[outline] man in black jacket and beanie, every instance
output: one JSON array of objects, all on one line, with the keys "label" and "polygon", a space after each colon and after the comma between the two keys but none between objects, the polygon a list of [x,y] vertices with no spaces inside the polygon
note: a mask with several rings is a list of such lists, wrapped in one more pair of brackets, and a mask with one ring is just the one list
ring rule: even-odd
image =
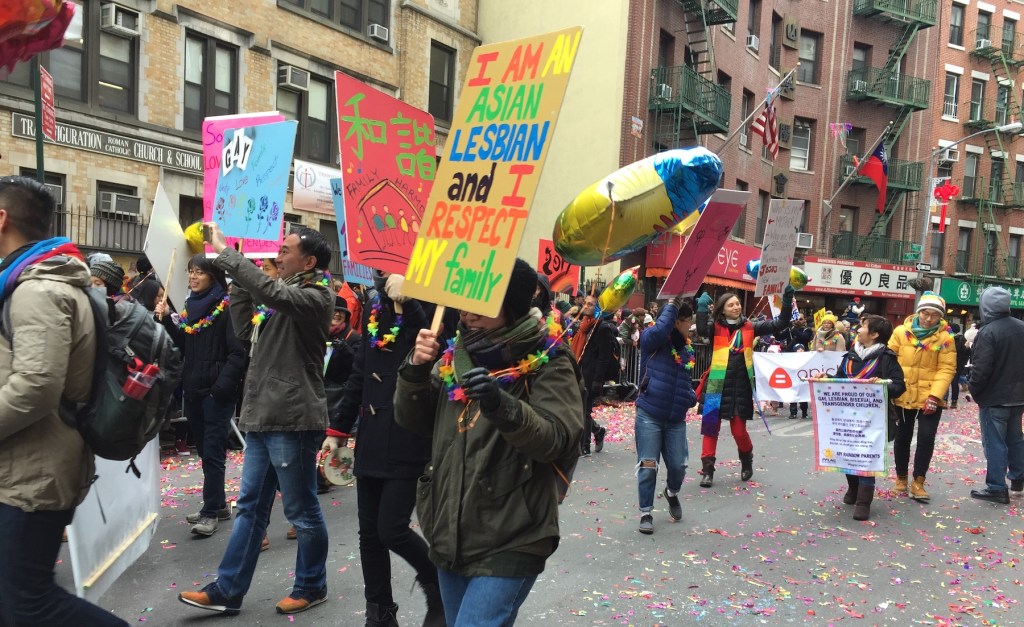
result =
[{"label": "man in black jacket and beanie", "polygon": [[597,305],[597,296],[587,295],[584,302],[579,329],[572,338],[571,347],[578,360],[586,387],[587,397],[584,408],[584,428],[581,441],[581,453],[585,456],[591,455],[591,438],[593,438],[595,452],[602,452],[606,429],[593,420],[593,408],[597,400],[603,393],[606,374],[609,370],[611,362],[615,359],[614,354],[615,345],[618,341],[618,331],[614,325],[600,316],[594,316]]}]

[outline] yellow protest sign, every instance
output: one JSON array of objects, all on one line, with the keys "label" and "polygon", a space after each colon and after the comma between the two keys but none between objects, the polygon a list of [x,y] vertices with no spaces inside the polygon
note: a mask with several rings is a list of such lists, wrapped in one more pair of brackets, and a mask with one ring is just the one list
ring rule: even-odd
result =
[{"label": "yellow protest sign", "polygon": [[826,314],[826,308],[820,308],[819,310],[815,311],[813,319],[814,329],[818,329],[821,327],[821,323],[823,319]]},{"label": "yellow protest sign", "polygon": [[499,313],[548,150],[553,139],[556,121],[581,39],[581,26],[529,38],[478,47],[473,54],[445,148],[405,276],[402,294],[493,318]]}]

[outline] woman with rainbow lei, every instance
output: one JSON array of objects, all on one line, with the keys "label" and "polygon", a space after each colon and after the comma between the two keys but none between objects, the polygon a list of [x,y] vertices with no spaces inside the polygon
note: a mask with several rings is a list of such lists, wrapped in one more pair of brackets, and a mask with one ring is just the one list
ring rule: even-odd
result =
[{"label": "woman with rainbow lei", "polygon": [[816,331],[813,342],[813,350],[820,352],[826,351],[837,352],[846,352],[847,346],[845,331],[845,327],[841,330],[837,330],[837,319],[835,315],[831,313],[827,313],[822,319],[819,327]]},{"label": "woman with rainbow lei", "polygon": [[694,312],[679,296],[661,309],[657,322],[640,335],[640,392],[636,402],[635,436],[637,455],[636,470],[640,516],[639,533],[652,534],[654,530],[652,512],[656,488],[658,458],[664,459],[666,469],[666,486],[662,494],[669,506],[669,516],[675,522],[681,520],[682,512],[678,496],[685,474],[688,457],[688,447],[685,422],[687,411],[697,403],[692,381],[695,357],[688,334]]},{"label": "woman with rainbow lei", "polygon": [[576,455],[583,426],[582,383],[572,355],[563,345],[561,328],[549,317],[547,324],[530,304],[537,284],[537,273],[524,261],[517,258],[499,314],[493,318],[462,312],[456,337],[443,352],[437,334],[427,329],[420,330],[414,349],[401,367],[395,396],[396,418],[403,426],[432,439],[431,461],[417,485],[417,512],[421,528],[430,545],[430,559],[437,565],[447,624],[510,625],[559,541],[557,460]]},{"label": "woman with rainbow lei", "polygon": [[[894,463],[897,477],[893,489],[904,494],[909,490],[910,497],[919,501],[927,501],[931,499],[924,486],[926,476],[934,450],[935,441],[946,393],[956,373],[957,354],[953,338],[943,317],[947,308],[944,299],[929,290],[921,295],[916,308],[916,314],[906,318],[904,324],[897,327],[887,345],[896,354],[905,376],[906,392],[895,400],[897,415],[897,428],[894,446]],[[913,482],[908,486],[910,447],[914,434],[915,421],[919,424],[913,470]]]}]

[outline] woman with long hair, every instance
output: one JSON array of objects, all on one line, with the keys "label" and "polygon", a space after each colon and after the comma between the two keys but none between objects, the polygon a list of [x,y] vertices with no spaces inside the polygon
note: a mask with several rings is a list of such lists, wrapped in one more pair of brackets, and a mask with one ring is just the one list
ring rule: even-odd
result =
[{"label": "woman with long hair", "polygon": [[712,339],[712,363],[701,385],[705,393],[701,426],[703,441],[701,458],[703,477],[700,483],[701,487],[712,487],[715,467],[717,444],[722,421],[728,421],[737,446],[741,467],[741,480],[748,481],[753,475],[753,444],[747,431],[746,422],[752,420],[754,411],[754,390],[753,355],[755,338],[766,335],[774,335],[788,328],[791,322],[794,290],[788,285],[783,294],[781,312],[777,319],[749,321],[744,315],[741,301],[735,293],[727,292],[720,296],[715,305],[713,318],[707,310],[707,299],[698,299],[697,329],[704,336]]}]

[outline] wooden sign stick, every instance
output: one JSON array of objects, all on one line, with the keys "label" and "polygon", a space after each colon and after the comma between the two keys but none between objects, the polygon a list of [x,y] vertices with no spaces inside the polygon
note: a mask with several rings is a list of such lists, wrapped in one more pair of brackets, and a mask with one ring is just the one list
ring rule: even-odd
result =
[{"label": "wooden sign stick", "polygon": [[438,334],[440,331],[446,307],[442,305],[437,305],[433,317],[430,328],[431,332]]},{"label": "wooden sign stick", "polygon": [[[164,294],[160,303],[165,306],[168,298],[169,289],[172,277],[176,258],[177,248],[171,250],[171,257],[167,273],[164,280]],[[162,314],[158,315],[158,320],[162,320]]]}]

